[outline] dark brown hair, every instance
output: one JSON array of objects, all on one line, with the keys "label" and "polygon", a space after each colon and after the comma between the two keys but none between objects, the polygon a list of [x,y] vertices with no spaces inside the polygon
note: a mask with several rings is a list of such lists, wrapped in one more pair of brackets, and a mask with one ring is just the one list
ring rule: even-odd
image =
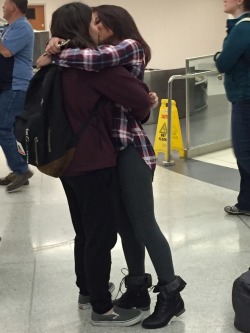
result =
[{"label": "dark brown hair", "polygon": [[27,10],[28,2],[27,0],[11,0],[11,2],[15,4],[18,9],[24,14],[25,14]]},{"label": "dark brown hair", "polygon": [[246,11],[250,11],[250,0],[244,0],[243,3],[244,8]]},{"label": "dark brown hair", "polygon": [[139,42],[142,46],[144,50],[146,65],[150,61],[151,57],[151,50],[149,46],[143,38],[140,33],[136,25],[134,20],[127,10],[119,6],[111,5],[101,5],[93,8],[93,12],[97,13],[100,20],[105,27],[111,29],[115,35],[108,41],[104,41],[106,42],[112,43],[112,40],[120,41],[126,39],[133,39]]},{"label": "dark brown hair", "polygon": [[70,39],[70,44],[69,42],[68,47],[74,48],[78,47],[81,48],[92,47],[96,47],[90,35],[89,31],[89,27],[91,22],[92,16],[92,9],[88,6],[80,2],[73,2],[64,5],[58,8],[52,15],[51,28],[51,33],[52,37],[58,37],[64,39]]}]

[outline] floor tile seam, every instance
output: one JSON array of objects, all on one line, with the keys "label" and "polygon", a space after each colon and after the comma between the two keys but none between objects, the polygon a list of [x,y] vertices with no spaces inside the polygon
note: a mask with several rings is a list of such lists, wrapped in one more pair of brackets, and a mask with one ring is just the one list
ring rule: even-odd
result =
[{"label": "floor tile seam", "polygon": [[24,261],[20,262],[20,260],[17,262],[1,262],[0,260],[0,267],[3,266],[9,266],[11,265],[16,266],[21,264],[22,265],[29,265],[34,264],[34,259],[30,260],[32,261]]},{"label": "floor tile seam", "polygon": [[34,293],[35,283],[36,269],[37,263],[36,256],[35,256],[33,269],[33,273],[32,284],[30,298],[30,305],[28,313],[28,332],[26,333],[32,333],[31,330],[31,325],[32,319],[31,321],[32,315],[33,305]]},{"label": "floor tile seam", "polygon": [[246,227],[250,230],[250,225],[246,222],[245,222],[241,216],[237,216]]},{"label": "floor tile seam", "polygon": [[69,239],[71,240],[66,241],[44,246],[34,247],[33,250],[35,253],[38,253],[43,251],[50,250],[64,246],[68,245],[72,245],[74,243],[74,239]]}]

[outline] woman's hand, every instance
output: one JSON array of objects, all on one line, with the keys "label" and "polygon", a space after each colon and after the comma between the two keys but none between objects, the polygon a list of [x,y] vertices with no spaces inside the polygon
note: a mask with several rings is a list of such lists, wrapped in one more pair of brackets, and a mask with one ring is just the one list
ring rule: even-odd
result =
[{"label": "woman's hand", "polygon": [[57,54],[61,52],[60,44],[66,40],[60,38],[54,37],[50,39],[46,47],[45,51],[48,55]]},{"label": "woman's hand", "polygon": [[158,106],[159,102],[159,100],[157,94],[154,92],[149,92],[149,95],[151,104],[151,108],[154,108]]},{"label": "woman's hand", "polygon": [[42,55],[37,59],[36,64],[37,68],[43,67],[48,65],[52,63],[52,56],[51,56],[46,53]]}]

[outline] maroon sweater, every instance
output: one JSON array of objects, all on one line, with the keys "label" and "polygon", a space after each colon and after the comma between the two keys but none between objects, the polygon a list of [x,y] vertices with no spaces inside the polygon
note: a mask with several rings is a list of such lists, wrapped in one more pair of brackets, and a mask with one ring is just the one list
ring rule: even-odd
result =
[{"label": "maroon sweater", "polygon": [[74,132],[78,133],[84,120],[88,117],[89,112],[94,108],[98,101],[103,96],[107,97],[99,105],[96,115],[91,119],[90,123],[82,134],[77,146],[75,155],[64,176],[77,176],[94,170],[116,166],[116,153],[112,141],[112,112],[115,112],[114,102],[131,109],[136,119],[140,121],[148,117],[150,110],[150,101],[147,86],[142,82],[136,79],[123,67],[119,66],[105,69],[99,72],[92,72],[71,68],[65,69],[63,75],[63,91],[65,108]]}]

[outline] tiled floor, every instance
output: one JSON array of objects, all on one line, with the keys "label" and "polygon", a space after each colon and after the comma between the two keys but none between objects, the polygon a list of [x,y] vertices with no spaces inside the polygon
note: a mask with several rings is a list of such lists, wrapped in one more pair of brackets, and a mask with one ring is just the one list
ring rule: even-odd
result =
[{"label": "tiled floor", "polygon": [[[0,187],[0,235],[2,239],[0,246],[0,333],[76,333],[141,332],[145,331],[139,324],[129,328],[97,328],[90,325],[90,311],[80,311],[77,307],[77,289],[74,284],[73,253],[73,233],[65,197],[59,181],[45,176],[37,171],[28,186],[24,186],[20,192],[7,194],[4,188]],[[237,191],[216,184],[179,173],[159,165],[156,171],[154,182],[155,208],[158,222],[171,245],[176,273],[182,276],[188,283],[183,295],[186,306],[186,312],[178,318],[174,318],[169,326],[153,332],[184,333],[236,333],[233,324],[234,315],[231,303],[231,293],[233,280],[249,267],[250,249],[249,245],[250,227],[250,218],[244,217],[240,218],[227,215],[223,210],[224,205],[236,203]],[[231,150],[203,156],[202,161],[224,165],[220,172],[233,170],[236,166]],[[117,290],[122,276],[120,269],[125,266],[120,241],[113,250],[113,263],[111,276]],[[8,171],[2,154],[0,154],[0,175],[5,175]],[[147,272],[153,275],[154,283],[157,282],[151,262],[147,256],[146,261]],[[197,162],[201,175],[208,163]],[[152,310],[156,299],[152,292]]]}]

